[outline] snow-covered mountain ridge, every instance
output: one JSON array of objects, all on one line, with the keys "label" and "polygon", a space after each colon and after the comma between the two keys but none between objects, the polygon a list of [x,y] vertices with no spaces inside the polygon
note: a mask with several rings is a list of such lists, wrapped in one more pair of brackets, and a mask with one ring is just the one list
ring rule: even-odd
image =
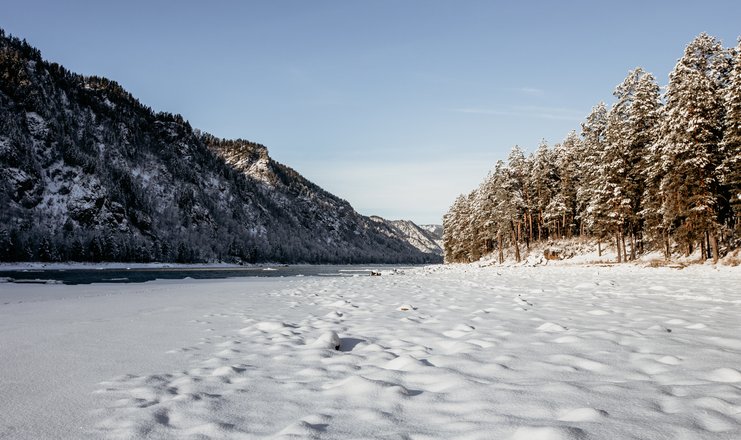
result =
[{"label": "snow-covered mountain ridge", "polygon": [[436,224],[423,224],[419,227],[431,234],[434,239],[436,244],[443,250],[443,226]]},{"label": "snow-covered mountain ridge", "polygon": [[377,216],[371,216],[370,219],[380,224],[387,226],[392,234],[404,237],[406,241],[422,252],[431,253],[442,256],[443,250],[441,243],[441,233],[439,236],[420,226],[411,221],[405,220],[387,220]]},{"label": "snow-covered mountain ridge", "polygon": [[426,263],[440,261],[439,255],[421,252],[396,230],[359,214],[347,202],[321,189],[290,168],[271,160],[266,147],[248,141],[220,139],[192,128],[180,115],[153,112],[115,82],[105,78],[80,76],[42,58],[38,50],[0,30],[0,223],[0,260],[9,261],[168,261],[191,262],[216,261],[339,263],[382,262]]}]

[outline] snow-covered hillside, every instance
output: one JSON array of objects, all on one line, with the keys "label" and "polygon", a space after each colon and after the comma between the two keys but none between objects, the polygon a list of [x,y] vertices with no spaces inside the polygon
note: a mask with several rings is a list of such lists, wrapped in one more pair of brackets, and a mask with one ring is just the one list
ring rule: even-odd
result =
[{"label": "snow-covered hillside", "polygon": [[[261,438],[560,439],[691,439],[734,440],[741,437],[741,342],[739,268],[695,266],[681,270],[630,266],[482,268],[452,265],[363,277],[256,280],[166,281],[136,285],[57,286],[4,284],[0,297],[0,347],[12,356],[0,356],[0,437],[76,439],[127,438]],[[341,349],[335,350],[334,332]]]},{"label": "snow-covered hillside", "polygon": [[442,238],[443,230],[443,229],[442,225],[434,224],[421,224],[423,225],[418,225],[422,228],[436,236]]},{"label": "snow-covered hillside", "polygon": [[388,220],[375,216],[369,218],[378,224],[386,225],[391,235],[400,237],[420,251],[429,254],[434,254],[439,256],[443,256],[443,249],[441,245],[441,236],[439,237],[433,233],[409,220]]},{"label": "snow-covered hillside", "polygon": [[421,228],[430,233],[437,245],[443,250],[443,226],[436,224],[427,224],[425,225],[419,225]]},{"label": "snow-covered hillside", "polygon": [[441,262],[442,249],[431,243],[427,233],[410,221],[389,221],[376,216],[366,217],[360,215],[353,210],[349,203],[327,192],[304,178],[292,169],[271,159],[264,146],[241,140],[231,141],[206,138],[207,144],[237,170],[261,183],[257,187],[272,198],[274,202],[290,216],[295,224],[328,224],[331,235],[324,239],[333,242],[342,242],[343,232],[360,226],[364,229],[387,237],[395,242],[401,242],[422,253],[426,262]]},{"label": "snow-covered hillside", "polygon": [[440,256],[421,252],[393,231],[360,215],[346,202],[312,184],[295,171],[270,159],[265,146],[242,140],[228,141],[194,130],[181,115],[155,113],[114,82],[105,78],[80,76],[42,59],[38,50],[17,39],[5,37],[0,30],[0,219],[0,261],[100,261],[257,262],[261,261],[330,263],[389,262],[423,263],[440,261]]}]

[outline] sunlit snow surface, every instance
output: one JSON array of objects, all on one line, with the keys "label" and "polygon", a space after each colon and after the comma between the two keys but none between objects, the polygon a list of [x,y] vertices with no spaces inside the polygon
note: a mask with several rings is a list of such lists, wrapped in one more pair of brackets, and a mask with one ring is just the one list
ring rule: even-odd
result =
[{"label": "sunlit snow surface", "polygon": [[[54,286],[0,285],[0,369],[0,438],[229,438],[560,439],[741,439],[741,271],[736,268],[691,267],[686,269],[615,267],[474,268],[470,266],[437,267],[373,277],[159,282],[135,285]],[[340,337],[340,351],[334,350],[334,331]],[[25,294],[34,300],[18,303]]]}]

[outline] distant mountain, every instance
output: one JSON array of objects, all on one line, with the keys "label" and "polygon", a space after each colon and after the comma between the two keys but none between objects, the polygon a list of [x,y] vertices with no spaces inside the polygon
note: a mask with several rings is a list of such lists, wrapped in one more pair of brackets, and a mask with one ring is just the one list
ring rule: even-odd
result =
[{"label": "distant mountain", "polygon": [[442,238],[443,230],[443,229],[442,225],[434,224],[423,224],[418,226],[422,227],[421,228],[431,233],[437,237],[438,237]]},{"label": "distant mountain", "polygon": [[40,51],[0,30],[0,260],[83,261],[162,261],[203,262],[207,261],[313,263],[424,263],[441,261],[438,253],[421,251],[407,242],[407,237],[388,225],[358,214],[347,202],[319,188],[292,169],[271,159],[265,146],[242,140],[224,140],[195,130],[179,115],[152,112],[115,82],[105,78],[80,76],[41,58]]},{"label": "distant mountain", "polygon": [[443,248],[443,226],[435,224],[428,224],[426,225],[418,225],[423,229],[431,234],[434,239],[441,249]]},{"label": "distant mountain", "polygon": [[391,236],[400,236],[413,246],[422,252],[426,253],[430,253],[442,256],[444,252],[441,245],[442,241],[442,234],[438,235],[423,227],[419,226],[412,222],[407,220],[388,220],[375,216],[369,217],[377,223],[386,225],[392,231]]}]

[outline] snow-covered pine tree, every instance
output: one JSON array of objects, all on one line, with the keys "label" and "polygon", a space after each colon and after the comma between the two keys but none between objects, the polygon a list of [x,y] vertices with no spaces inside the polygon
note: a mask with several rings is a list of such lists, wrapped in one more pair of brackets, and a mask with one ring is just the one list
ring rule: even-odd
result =
[{"label": "snow-covered pine tree", "polygon": [[[659,122],[655,128],[657,138],[647,149],[644,168],[645,174],[645,185],[642,197],[642,208],[639,214],[643,225],[643,231],[647,234],[650,241],[657,247],[663,250],[666,259],[670,259],[671,253],[670,230],[664,219],[663,210],[665,194],[662,190],[661,184],[667,171],[666,165],[663,161],[663,149],[658,139],[663,122]],[[659,121],[663,121],[663,106],[657,110]]]},{"label": "snow-covered pine tree", "polygon": [[575,155],[579,152],[581,142],[576,132],[572,131],[567,136],[565,140],[554,148],[553,153],[558,184],[557,189],[547,208],[548,217],[555,226],[555,232],[558,237],[569,238],[578,230],[575,217],[576,211],[576,191],[578,174],[577,170],[579,158]]},{"label": "snow-covered pine tree", "polygon": [[561,144],[555,144],[553,148],[549,150],[550,158],[552,162],[553,176],[552,189],[545,208],[543,211],[543,220],[549,232],[549,238],[554,239],[558,239],[563,238],[561,227],[561,219],[562,215],[567,209],[561,192],[559,164],[563,162],[562,158],[563,152]]},{"label": "snow-covered pine tree", "polygon": [[660,89],[652,74],[645,72],[638,79],[634,93],[634,98],[629,113],[629,134],[631,146],[629,178],[631,182],[631,191],[633,215],[630,226],[634,244],[633,248],[639,247],[643,251],[643,233],[646,228],[645,194],[650,183],[650,169],[653,164],[650,160],[658,135],[658,128],[662,107],[660,96]]},{"label": "snow-covered pine tree", "polygon": [[557,183],[557,172],[552,153],[544,139],[531,159],[532,165],[528,182],[532,194],[534,215],[536,216],[536,226],[538,241],[549,238],[549,231],[546,226],[545,219],[546,210],[555,192]]},{"label": "snow-covered pine tree", "polygon": [[606,212],[602,223],[612,236],[616,247],[617,263],[622,262],[625,248],[623,237],[625,227],[630,208],[630,201],[626,189],[626,183],[627,165],[624,153],[627,148],[626,129],[627,110],[624,103],[619,98],[608,111],[605,134],[605,142],[602,149],[596,175],[594,196],[592,201],[593,205],[599,206]]},{"label": "snow-covered pine tree", "polygon": [[729,244],[733,245],[735,241],[741,239],[741,38],[736,48],[732,50],[732,67],[723,94],[725,111],[725,115],[723,139],[721,143],[722,165],[720,169],[723,194],[728,202],[729,212],[725,223],[729,226],[730,234]]},{"label": "snow-covered pine tree", "polygon": [[478,191],[474,190],[468,194],[464,205],[463,226],[461,237],[461,246],[468,262],[476,261],[481,258],[482,254],[480,250],[481,235],[479,222],[481,218],[475,214],[480,211],[480,207]]},{"label": "snow-covered pine tree", "polygon": [[615,88],[616,101],[608,114],[605,134],[606,141],[601,157],[602,171],[599,175],[597,189],[597,203],[606,207],[610,225],[614,231],[616,243],[618,247],[618,260],[628,258],[625,242],[626,234],[631,240],[630,259],[636,259],[636,246],[641,228],[641,201],[645,185],[645,176],[642,160],[645,156],[654,136],[655,113],[658,106],[658,89],[652,76],[639,67],[630,72],[622,83]]},{"label": "snow-covered pine tree", "polygon": [[664,227],[672,232],[676,240],[684,246],[687,253],[691,253],[693,246],[699,242],[706,259],[706,241],[711,249],[714,262],[718,259],[717,237],[720,229],[718,218],[718,189],[720,177],[718,170],[721,164],[720,143],[722,134],[723,112],[721,89],[723,82],[721,66],[725,63],[725,53],[720,43],[714,38],[702,33],[691,42],[671,73],[665,96],[666,103],[660,138],[661,158],[666,171],[661,183],[660,191]]},{"label": "snow-covered pine tree", "polygon": [[465,196],[461,194],[455,200],[443,218],[443,245],[445,262],[447,263],[460,261],[460,252],[458,240],[460,240],[463,205],[465,202]]},{"label": "snow-covered pine tree", "polygon": [[470,196],[471,212],[471,239],[470,248],[471,260],[477,260],[493,250],[493,236],[492,213],[493,205],[491,197],[490,181],[492,177],[491,172],[487,177]]},{"label": "snow-covered pine tree", "polygon": [[603,101],[596,105],[582,124],[582,141],[579,145],[580,166],[577,171],[579,176],[577,180],[578,184],[576,189],[577,215],[584,228],[585,232],[597,237],[598,241],[604,238],[611,232],[607,230],[605,207],[596,203],[596,189],[600,175],[601,153],[605,146],[605,132],[607,124],[607,108]]},{"label": "snow-covered pine tree", "polygon": [[523,236],[523,218],[526,207],[524,202],[523,191],[523,180],[517,176],[507,167],[503,167],[500,183],[496,187],[501,194],[498,198],[501,202],[499,209],[503,224],[503,228],[509,230],[510,242],[514,249],[516,262],[521,262],[520,244]]},{"label": "snow-covered pine tree", "polygon": [[532,192],[528,184],[531,168],[531,161],[525,157],[524,152],[519,146],[515,145],[512,149],[508,157],[507,167],[509,171],[510,178],[513,180],[513,187],[517,188],[517,192],[514,196],[520,199],[516,202],[521,208],[521,217],[520,221],[522,225],[520,240],[524,240],[528,250],[533,239],[533,207]]},{"label": "snow-covered pine tree", "polygon": [[502,160],[496,162],[495,167],[488,180],[488,196],[492,203],[491,216],[491,223],[492,229],[496,238],[496,246],[498,254],[498,260],[500,264],[504,262],[504,248],[507,247],[507,232],[509,228],[507,224],[507,220],[509,216],[509,211],[508,207],[510,203],[511,195],[508,190],[506,181],[507,177],[507,169]]},{"label": "snow-covered pine tree", "polygon": [[467,195],[460,195],[455,201],[448,212],[444,217],[443,222],[444,233],[443,234],[443,240],[446,262],[467,262],[471,261],[472,227],[472,215],[471,202],[474,196],[474,191]]}]

